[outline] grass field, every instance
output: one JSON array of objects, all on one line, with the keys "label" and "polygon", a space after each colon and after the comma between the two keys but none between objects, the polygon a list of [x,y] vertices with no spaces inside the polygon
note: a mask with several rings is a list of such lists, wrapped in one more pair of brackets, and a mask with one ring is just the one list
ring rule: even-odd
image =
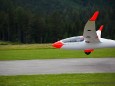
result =
[{"label": "grass field", "polygon": [[84,54],[83,50],[64,50],[56,49],[52,48],[51,44],[28,44],[24,45],[0,45],[0,60],[20,60],[35,59],[55,59],[70,58],[98,58],[113,57],[114,59],[115,55],[115,48],[105,49],[95,49],[95,51],[89,55]]},{"label": "grass field", "polygon": [[[0,76],[0,86],[115,86],[115,73],[98,73],[96,74],[61,74],[53,75],[55,74],[49,75],[30,75],[12,76]],[[0,45],[0,60],[19,60],[36,59],[54,59],[71,58],[96,58],[115,57],[115,48],[109,49],[96,49],[94,52],[87,56],[87,54],[86,56],[82,50],[78,51],[79,50],[65,50],[55,49],[50,45],[52,44],[29,44],[11,45],[7,45],[3,44],[5,45]]]},{"label": "grass field", "polygon": [[16,76],[0,76],[0,86],[115,86],[115,73],[98,73],[96,74],[66,74],[50,75],[32,75]]}]

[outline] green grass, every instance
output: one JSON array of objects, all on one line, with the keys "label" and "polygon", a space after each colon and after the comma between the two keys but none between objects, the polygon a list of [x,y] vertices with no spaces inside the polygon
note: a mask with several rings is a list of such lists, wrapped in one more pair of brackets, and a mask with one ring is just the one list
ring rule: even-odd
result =
[{"label": "green grass", "polygon": [[115,57],[115,49],[105,49],[95,50],[95,52],[93,52],[93,53],[89,55],[85,55],[83,51],[77,51],[73,50],[75,51],[70,50],[66,50],[50,49],[35,49],[31,50],[0,50],[0,60],[20,60],[35,59],[55,59],[70,58],[90,58],[88,57],[93,58],[98,58],[102,57],[100,58],[107,57]]},{"label": "green grass", "polygon": [[0,86],[115,86],[115,73],[98,73],[96,74],[64,74],[48,75],[29,75],[13,76],[0,76]]},{"label": "green grass", "polygon": [[0,45],[0,50],[24,50],[37,49],[51,49],[54,48],[50,45],[52,44],[22,44],[14,45],[8,44],[10,45]]},{"label": "green grass", "polygon": [[0,39],[0,45],[11,45],[22,44],[18,42],[14,42],[6,41],[1,41]]},{"label": "green grass", "polygon": [[55,59],[70,58],[98,58],[113,57],[114,59],[115,55],[115,48],[105,49],[95,49],[95,51],[89,55],[84,54],[83,50],[65,50],[55,49],[51,47],[51,44],[30,44],[26,45],[0,45],[0,60],[23,60],[38,59]]},{"label": "green grass", "polygon": [[[0,86],[115,86],[115,73],[98,73],[96,74],[64,74],[40,75],[28,75],[10,76],[0,76]],[[82,50],[64,50],[56,49],[52,48],[51,44],[24,44],[22,45],[0,45],[0,60],[20,60],[37,59],[54,59],[71,58],[96,58],[115,57],[115,48],[109,49],[96,49],[94,52],[87,56],[87,54],[86,56]]]}]

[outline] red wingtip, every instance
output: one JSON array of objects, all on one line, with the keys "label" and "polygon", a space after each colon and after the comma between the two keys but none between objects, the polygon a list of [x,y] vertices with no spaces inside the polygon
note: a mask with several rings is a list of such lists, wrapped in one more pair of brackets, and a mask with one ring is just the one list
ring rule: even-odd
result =
[{"label": "red wingtip", "polygon": [[95,21],[96,20],[98,15],[99,15],[99,11],[96,11],[90,19],[90,21]]},{"label": "red wingtip", "polygon": [[99,29],[101,32],[103,29],[104,25],[101,25]]},{"label": "red wingtip", "polygon": [[93,52],[95,50],[93,49],[88,49],[84,50],[84,52]]}]

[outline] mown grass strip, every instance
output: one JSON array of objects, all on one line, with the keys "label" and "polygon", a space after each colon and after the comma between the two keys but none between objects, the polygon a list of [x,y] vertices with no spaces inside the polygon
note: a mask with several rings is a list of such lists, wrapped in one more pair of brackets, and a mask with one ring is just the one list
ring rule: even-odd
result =
[{"label": "mown grass strip", "polygon": [[0,50],[22,50],[35,49],[52,49],[53,48],[51,44],[20,44],[16,45],[0,45]]},{"label": "mown grass strip", "polygon": [[24,60],[39,59],[56,59],[71,58],[101,58],[110,57],[108,58],[113,57],[114,59],[115,55],[115,49],[97,49],[92,53],[89,55],[83,54],[85,53],[81,50],[68,50],[52,49],[29,49],[25,50],[0,50],[0,60]]},{"label": "mown grass strip", "polygon": [[96,50],[89,55],[84,54],[84,51],[82,50],[65,50],[55,49],[50,45],[52,44],[24,44],[22,45],[0,45],[0,60],[24,60],[39,59],[54,59],[69,58],[97,58],[112,57],[114,58],[115,56],[115,48],[98,49],[94,49]]},{"label": "mown grass strip", "polygon": [[48,75],[29,75],[13,76],[0,76],[0,86],[115,86],[115,73],[97,73],[95,74],[64,74]]}]

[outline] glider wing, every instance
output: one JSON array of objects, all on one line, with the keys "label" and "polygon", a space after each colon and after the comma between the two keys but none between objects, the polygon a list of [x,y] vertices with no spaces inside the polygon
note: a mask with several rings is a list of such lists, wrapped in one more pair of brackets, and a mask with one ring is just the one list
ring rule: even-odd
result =
[{"label": "glider wing", "polygon": [[100,41],[96,32],[95,26],[95,22],[99,13],[97,10],[92,17],[91,16],[90,21],[89,19],[85,26],[83,36],[85,40],[86,43],[96,43],[100,42]]}]

